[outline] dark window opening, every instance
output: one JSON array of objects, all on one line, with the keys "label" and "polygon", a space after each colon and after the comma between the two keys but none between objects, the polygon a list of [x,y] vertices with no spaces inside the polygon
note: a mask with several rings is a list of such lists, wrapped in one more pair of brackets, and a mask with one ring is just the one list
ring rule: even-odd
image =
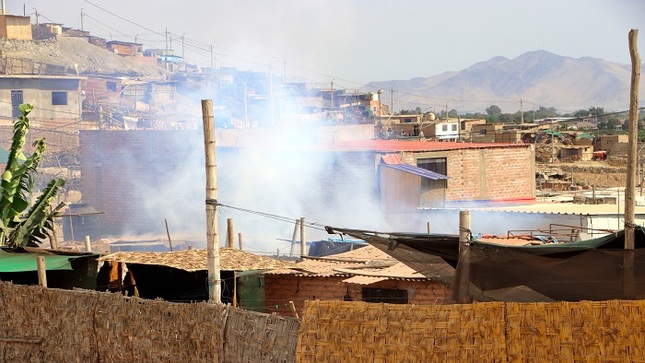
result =
[{"label": "dark window opening", "polygon": [[52,105],[67,105],[67,92],[63,91],[53,91],[52,94]]},{"label": "dark window opening", "polygon": [[373,303],[381,303],[404,304],[408,304],[408,294],[407,290],[390,289],[366,288],[362,288],[363,301]]},{"label": "dark window opening", "polygon": [[106,89],[109,91],[116,92],[117,88],[117,86],[116,82],[111,81],[107,81],[106,84]]},{"label": "dark window opening", "polygon": [[428,158],[426,159],[417,159],[417,166],[426,170],[432,171],[443,175],[447,175],[447,165],[446,158]]},{"label": "dark window opening", "polygon": [[21,116],[21,111],[20,113],[19,105],[23,103],[23,91],[21,90],[11,90],[11,94],[12,114],[12,118],[16,118],[20,116]]}]

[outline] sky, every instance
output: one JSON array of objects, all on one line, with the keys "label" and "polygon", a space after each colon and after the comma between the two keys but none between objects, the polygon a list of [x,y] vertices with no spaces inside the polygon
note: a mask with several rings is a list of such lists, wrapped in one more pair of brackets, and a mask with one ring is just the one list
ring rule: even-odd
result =
[{"label": "sky", "polygon": [[[144,48],[165,48],[166,41],[177,55],[182,55],[190,62],[206,67],[234,66],[244,70],[266,71],[270,68],[277,74],[285,74],[288,81],[328,84],[332,80],[336,86],[354,90],[371,81],[403,80],[437,75],[449,71],[458,71],[500,55],[511,59],[529,51],[544,50],[563,56],[578,58],[587,56],[630,65],[628,38],[629,29],[645,29],[645,0],[552,0],[530,1],[508,0],[464,1],[406,0],[401,1],[367,0],[334,1],[330,0],[246,0],[230,1],[196,0],[192,1],[148,0],[37,0],[25,1],[3,0],[10,14],[30,16],[41,23],[52,22],[91,31],[93,35],[113,40],[136,41],[144,44]],[[643,49],[645,34],[640,34],[639,49]]]}]

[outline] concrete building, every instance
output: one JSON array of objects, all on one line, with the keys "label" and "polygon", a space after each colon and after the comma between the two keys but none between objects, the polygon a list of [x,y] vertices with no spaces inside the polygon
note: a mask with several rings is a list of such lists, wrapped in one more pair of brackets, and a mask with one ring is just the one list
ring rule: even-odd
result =
[{"label": "concrete building", "polygon": [[0,104],[0,117],[13,119],[20,116],[19,105],[23,103],[29,103],[36,106],[29,116],[35,119],[52,119],[79,120],[81,115],[81,103],[83,98],[80,87],[80,82],[85,77],[63,76],[19,75],[0,76],[0,98],[12,101]]},{"label": "concrete building", "polygon": [[24,40],[32,40],[32,30],[29,16],[20,16],[4,14],[0,14],[0,38]]}]

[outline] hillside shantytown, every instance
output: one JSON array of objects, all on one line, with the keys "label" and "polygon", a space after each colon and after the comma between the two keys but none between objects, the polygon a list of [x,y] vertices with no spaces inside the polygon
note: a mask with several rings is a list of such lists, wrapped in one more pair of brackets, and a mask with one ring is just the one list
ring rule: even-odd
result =
[{"label": "hillside shantytown", "polygon": [[[624,289],[611,285],[622,275],[613,270],[588,271],[609,261],[623,262],[613,249],[624,240],[629,116],[626,111],[605,113],[601,105],[563,116],[547,106],[506,115],[493,104],[485,112],[461,114],[447,104],[396,110],[382,95],[393,90],[347,89],[288,81],[286,72],[196,66],[170,48],[152,49],[141,43],[102,39],[84,31],[53,23],[31,23],[31,17],[2,14],[0,24],[0,167],[8,166],[15,121],[24,103],[34,105],[24,147],[27,154],[34,152],[32,142],[44,136],[47,146],[33,188],[38,192],[52,176],[66,180],[56,199],[66,206],[53,220],[53,233],[36,247],[3,248],[0,257],[0,295],[5,310],[33,304],[33,310],[11,310],[1,345],[11,360],[38,356],[48,361],[87,360],[127,361],[144,359],[245,361],[269,357],[269,361],[321,361],[347,353],[346,343],[320,340],[341,330],[345,341],[354,334],[370,348],[359,354],[363,362],[397,353],[399,358],[446,357],[445,347],[461,332],[479,343],[487,340],[472,328],[472,321],[492,331],[488,339],[501,338],[500,332],[518,329],[521,336],[533,335],[526,321],[515,328],[513,319],[541,319],[546,302],[556,318],[538,322],[549,328],[570,320],[559,301],[594,318],[620,309],[645,310],[641,262],[633,266],[631,284]],[[204,208],[204,149],[200,100],[213,99],[216,134],[221,243],[219,258],[222,305],[206,306],[209,291]],[[412,347],[420,332],[438,343],[423,350],[394,347],[395,343],[375,344],[363,328],[390,332]],[[642,147],[638,145],[635,225],[645,222]],[[628,339],[614,331],[612,337],[585,345],[619,349]],[[628,301],[610,308],[576,304],[583,300],[606,301]],[[588,286],[571,288],[567,279],[590,277]],[[461,258],[464,243],[471,245],[469,265]],[[505,347],[530,350],[529,344],[507,341]],[[645,238],[638,228],[635,257]],[[65,326],[66,337],[53,338],[58,326]],[[574,320],[573,331],[584,332],[589,328]],[[463,298],[464,288],[472,305],[454,304]],[[464,210],[470,217],[467,228],[461,221]],[[203,317],[211,331],[198,327]],[[561,277],[561,288],[552,286]]]}]

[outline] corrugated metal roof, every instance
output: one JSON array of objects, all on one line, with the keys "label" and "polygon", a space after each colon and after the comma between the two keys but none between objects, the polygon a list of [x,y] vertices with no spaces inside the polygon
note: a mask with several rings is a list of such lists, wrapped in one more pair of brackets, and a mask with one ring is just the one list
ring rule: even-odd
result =
[{"label": "corrugated metal roof", "polygon": [[387,154],[382,156],[382,159],[383,163],[393,165],[403,164],[403,162],[401,154],[397,153],[393,153],[391,154]]},{"label": "corrugated metal roof", "polygon": [[388,278],[381,277],[363,276],[353,276],[353,277],[343,280],[342,282],[353,284],[365,285],[369,285],[378,282],[386,280],[388,280]]},{"label": "corrugated metal roof", "polygon": [[[189,250],[169,252],[119,252],[107,255],[100,258],[101,261],[123,262],[124,263],[154,265],[171,267],[187,271],[208,270],[207,259],[207,250],[201,249],[199,250]],[[236,271],[267,270],[293,267],[294,263],[254,254],[236,249],[232,248],[219,248],[220,262],[220,269],[226,271]]]},{"label": "corrugated metal roof", "polygon": [[425,178],[433,180],[446,180],[449,178],[442,174],[431,171],[411,165],[407,164],[379,164],[382,166],[413,174]]}]

